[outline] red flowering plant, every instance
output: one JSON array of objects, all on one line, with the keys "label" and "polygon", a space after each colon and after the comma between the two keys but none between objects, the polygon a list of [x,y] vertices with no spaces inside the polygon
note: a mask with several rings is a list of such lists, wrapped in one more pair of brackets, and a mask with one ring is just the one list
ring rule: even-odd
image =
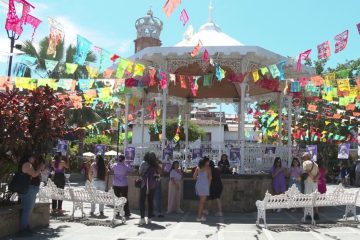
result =
[{"label": "red flowering plant", "polygon": [[53,146],[56,139],[61,138],[64,134],[65,120],[63,104],[49,87],[41,87],[32,91],[20,92],[17,90],[0,93],[0,176],[4,176],[12,170],[20,158],[26,153],[32,153],[39,156],[48,153]]}]

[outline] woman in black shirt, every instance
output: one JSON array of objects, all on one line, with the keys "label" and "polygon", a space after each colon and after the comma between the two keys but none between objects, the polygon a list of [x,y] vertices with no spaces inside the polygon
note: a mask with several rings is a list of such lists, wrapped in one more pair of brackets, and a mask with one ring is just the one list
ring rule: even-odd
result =
[{"label": "woman in black shirt", "polygon": [[231,173],[230,168],[230,164],[228,160],[228,156],[226,154],[222,154],[220,161],[218,163],[218,167],[222,175],[223,174],[227,174]]}]

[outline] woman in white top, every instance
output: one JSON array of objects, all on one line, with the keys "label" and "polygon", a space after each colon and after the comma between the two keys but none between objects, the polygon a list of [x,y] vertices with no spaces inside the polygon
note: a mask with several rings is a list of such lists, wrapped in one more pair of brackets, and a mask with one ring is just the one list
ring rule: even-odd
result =
[{"label": "woman in white top", "polygon": [[172,164],[170,173],[170,177],[168,193],[168,206],[167,213],[171,213],[174,212],[179,213],[183,213],[183,212],[180,207],[180,195],[181,189],[182,173],[180,168],[179,167],[180,165],[178,161],[174,161]]}]

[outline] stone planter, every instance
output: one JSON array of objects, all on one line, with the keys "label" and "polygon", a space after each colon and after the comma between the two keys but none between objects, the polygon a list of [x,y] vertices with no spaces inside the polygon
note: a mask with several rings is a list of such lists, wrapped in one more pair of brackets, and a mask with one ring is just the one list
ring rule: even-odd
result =
[{"label": "stone planter", "polygon": [[[21,205],[16,205],[14,206],[4,208],[0,208],[0,238],[9,235],[17,233],[19,231],[20,219]],[[49,226],[50,214],[50,203],[36,203],[35,207],[32,213],[30,220],[30,227],[32,228],[45,227]]]}]

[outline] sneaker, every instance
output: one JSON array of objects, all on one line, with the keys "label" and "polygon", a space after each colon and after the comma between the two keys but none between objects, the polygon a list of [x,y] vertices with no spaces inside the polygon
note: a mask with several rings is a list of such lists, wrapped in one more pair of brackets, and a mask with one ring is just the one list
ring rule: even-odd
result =
[{"label": "sneaker", "polygon": [[223,213],[222,212],[218,212],[214,214],[216,215],[215,216],[219,217],[223,217]]},{"label": "sneaker", "polygon": [[202,222],[206,221],[206,219],[203,215],[201,218],[197,218],[196,221],[198,222]]},{"label": "sneaker", "polygon": [[207,210],[203,210],[203,214],[205,215],[209,215],[209,211]]},{"label": "sneaker", "polygon": [[145,219],[143,218],[141,218],[139,222],[139,224],[140,226],[146,224]]},{"label": "sneaker", "polygon": [[151,218],[148,218],[147,220],[147,224],[152,224],[152,222]]}]

